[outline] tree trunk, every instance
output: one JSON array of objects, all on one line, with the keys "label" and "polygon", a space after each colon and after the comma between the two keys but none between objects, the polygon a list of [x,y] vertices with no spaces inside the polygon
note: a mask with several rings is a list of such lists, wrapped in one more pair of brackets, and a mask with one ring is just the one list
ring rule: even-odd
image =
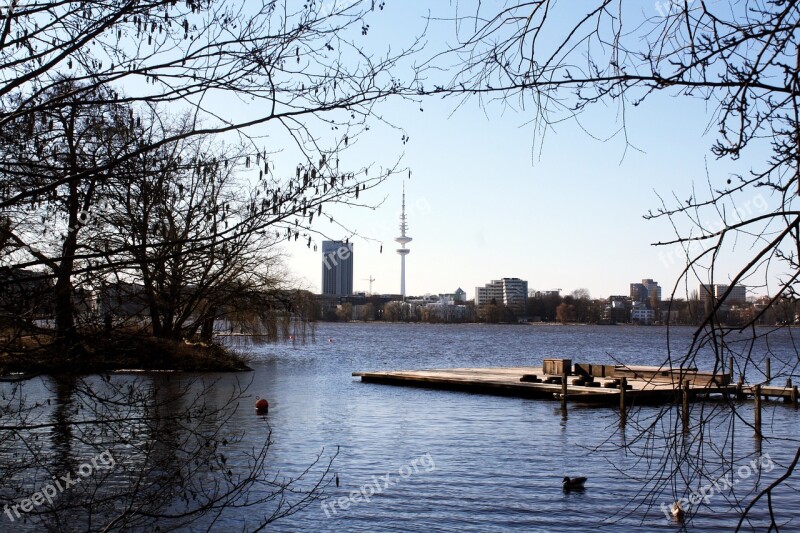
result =
[{"label": "tree trunk", "polygon": [[78,220],[78,210],[79,206],[78,199],[77,184],[73,182],[70,185],[70,194],[67,202],[68,216],[68,225],[67,234],[62,246],[60,263],[56,271],[57,281],[54,289],[56,332],[56,342],[66,351],[68,355],[72,355],[77,345],[77,333],[75,329],[74,314],[72,276],[74,265],[74,258],[77,246],[77,233],[79,229]]},{"label": "tree trunk", "polygon": [[208,312],[207,315],[203,321],[201,330],[200,334],[201,340],[208,342],[212,340],[213,332],[213,328],[216,312],[216,308],[212,307]]},{"label": "tree trunk", "polygon": [[62,270],[57,279],[54,298],[55,302],[56,342],[70,355],[74,352],[77,342],[77,338],[74,320],[71,277],[70,270]]}]

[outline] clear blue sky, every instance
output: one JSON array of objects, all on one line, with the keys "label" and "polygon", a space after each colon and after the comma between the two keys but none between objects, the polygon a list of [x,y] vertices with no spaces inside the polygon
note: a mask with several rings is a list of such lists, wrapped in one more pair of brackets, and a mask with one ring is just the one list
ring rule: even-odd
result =
[{"label": "clear blue sky", "polygon": [[[715,138],[706,132],[712,111],[702,100],[656,94],[639,107],[629,107],[626,117],[628,138],[640,151],[627,149],[621,137],[604,142],[590,138],[574,120],[561,123],[549,130],[540,155],[536,150],[530,112],[515,112],[495,106],[483,111],[475,101],[455,111],[457,101],[430,99],[418,104],[401,100],[387,102],[377,110],[389,121],[402,127],[412,140],[403,145],[400,131],[377,127],[354,148],[350,156],[389,166],[398,156],[414,175],[405,181],[411,253],[407,258],[407,294],[451,292],[461,286],[473,298],[475,286],[503,277],[523,277],[532,289],[589,289],[593,297],[628,293],[628,284],[648,277],[659,281],[666,296],[680,273],[683,258],[675,248],[655,248],[650,244],[675,237],[667,221],[645,221],[642,215],[659,206],[658,195],[688,199],[693,187],[706,188],[707,172],[714,183],[726,180],[730,171],[745,172],[764,161],[762,157],[746,158],[736,163],[715,161],[708,151]],[[384,244],[379,254],[380,243],[354,238],[354,283],[356,290],[367,290],[372,275],[374,293],[399,293],[400,257],[395,253],[402,180],[399,176],[366,195],[366,200],[381,205],[375,210],[338,207],[332,213],[347,226]],[[378,49],[389,40],[406,38],[422,29],[427,2],[386,2],[385,14],[372,20],[369,38]],[[301,240],[285,247],[288,268],[306,288],[320,291],[321,252],[308,249]],[[581,124],[599,138],[607,137],[621,125],[617,106],[597,107],[582,116]],[[452,26],[443,23],[429,28],[427,51],[452,38]],[[767,196],[740,199],[753,212],[765,208]],[[722,261],[732,272],[747,251],[746,246]],[[337,235],[323,220],[318,229]]]}]

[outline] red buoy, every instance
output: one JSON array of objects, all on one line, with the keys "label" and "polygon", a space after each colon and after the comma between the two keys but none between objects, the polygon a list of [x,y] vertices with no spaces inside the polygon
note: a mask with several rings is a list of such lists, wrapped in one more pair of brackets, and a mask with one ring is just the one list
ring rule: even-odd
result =
[{"label": "red buoy", "polygon": [[256,412],[262,414],[267,412],[269,407],[269,404],[267,400],[262,398],[257,397],[257,402],[256,400],[255,406]]}]

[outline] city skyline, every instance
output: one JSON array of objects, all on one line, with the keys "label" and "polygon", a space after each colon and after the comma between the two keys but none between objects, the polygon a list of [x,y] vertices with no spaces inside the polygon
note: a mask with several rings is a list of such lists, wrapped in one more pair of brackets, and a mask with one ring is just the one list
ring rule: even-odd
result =
[{"label": "city skyline", "polygon": [[[454,291],[448,291],[449,287],[445,287],[441,290],[415,294],[408,294],[404,296],[413,299],[440,296],[447,296],[459,291],[463,292],[465,301],[475,300],[475,305],[483,305],[494,299],[508,306],[508,290],[505,286],[508,281],[515,282],[525,287],[524,292],[527,298],[556,295],[562,297],[571,296],[576,292],[582,292],[581,288],[570,291],[563,291],[559,289],[542,289],[529,286],[528,281],[517,278],[511,278],[505,277],[498,280],[493,280],[482,287],[475,286],[474,297],[470,298],[468,292],[463,290],[460,286]],[[730,285],[724,284],[717,284],[709,285],[701,283],[695,288],[691,290],[688,297],[676,296],[676,300],[689,300],[705,302],[709,294],[720,300]],[[620,291],[607,294],[589,294],[590,299],[611,301],[622,298],[630,301],[650,304],[650,298],[636,296],[633,287],[640,283],[630,283],[630,294]],[[741,284],[736,284],[725,301],[732,304],[751,302],[768,295],[747,293],[751,288]],[[352,293],[344,296],[374,295],[383,297],[400,296],[398,292],[372,292],[358,289],[354,289]],[[656,284],[658,297],[654,301],[669,301],[671,297],[661,298],[661,287]]]},{"label": "city skyline", "polygon": [[[407,180],[406,210],[414,229],[414,259],[407,264],[406,293],[412,294],[436,293],[452,285],[465,287],[472,299],[475,287],[511,271],[541,290],[561,288],[567,293],[585,287],[594,297],[624,292],[631,280],[648,276],[659,280],[667,299],[685,264],[685,252],[677,245],[654,247],[652,243],[673,241],[676,230],[667,218],[646,220],[644,216],[668,203],[682,203],[734,175],[745,175],[751,170],[749,161],[769,152],[762,146],[751,147],[749,158],[717,160],[708,156],[716,135],[708,126],[713,116],[702,99],[678,98],[658,92],[622,116],[619,108],[594,107],[582,114],[580,123],[572,119],[551,125],[544,136],[531,125],[532,110],[502,108],[500,104],[422,100],[389,101],[382,108],[382,120],[397,127],[380,129],[376,126],[352,148],[347,160],[384,168],[394,165],[409,169],[359,198],[368,208],[338,206],[329,208],[336,224],[321,219],[314,227],[325,239],[349,239],[359,243],[359,260],[355,265],[355,290],[369,290],[365,279],[374,278],[373,292],[396,293],[400,267],[393,246],[402,203],[401,180]],[[318,255],[303,247],[286,244],[287,265],[302,286],[317,293]],[[393,5],[386,7],[396,25],[381,28],[392,34],[420,32],[430,19],[416,15],[412,6]],[[775,201],[765,189],[736,197],[737,216],[758,216],[773,209]],[[716,283],[729,282],[719,274],[731,275],[739,270],[748,245],[743,238],[734,252],[718,255]],[[442,45],[443,28],[432,24],[427,35],[431,47]],[[687,297],[701,280],[692,279],[680,286],[676,297]],[[707,227],[717,231],[723,223],[722,214],[699,220]],[[746,282],[754,287],[775,281],[771,278]],[[687,233],[691,223],[678,220],[677,229]],[[435,5],[430,8],[433,17],[447,8]],[[770,294],[770,286],[757,288],[757,294]]]}]

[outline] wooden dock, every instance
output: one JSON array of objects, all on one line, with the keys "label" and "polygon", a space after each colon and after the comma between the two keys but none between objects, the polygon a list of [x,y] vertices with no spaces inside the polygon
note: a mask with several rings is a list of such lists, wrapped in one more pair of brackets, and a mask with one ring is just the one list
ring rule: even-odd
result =
[{"label": "wooden dock", "polygon": [[[676,368],[643,366],[572,364],[570,360],[545,359],[542,367],[503,367],[435,369],[369,372],[353,372],[353,376],[360,377],[362,382],[460,391],[529,398],[619,405],[654,404],[694,400],[701,395],[704,399],[713,396],[746,398],[755,394],[754,385],[732,384],[732,374],[717,374],[692,368]],[[776,387],[760,386],[761,397],[783,398],[796,403],[797,386]]]}]

